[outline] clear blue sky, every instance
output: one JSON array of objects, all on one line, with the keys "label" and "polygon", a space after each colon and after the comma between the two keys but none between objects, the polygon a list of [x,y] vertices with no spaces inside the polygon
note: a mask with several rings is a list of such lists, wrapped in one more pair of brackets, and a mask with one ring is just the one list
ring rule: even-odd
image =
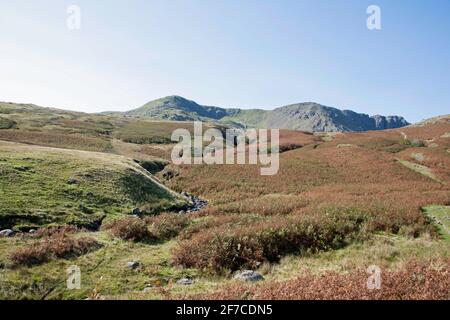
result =
[{"label": "clear blue sky", "polygon": [[[89,112],[109,110],[125,110],[137,107],[150,100],[172,94],[184,96],[200,103],[228,107],[249,107],[270,108],[297,102],[310,101],[371,114],[400,114],[412,121],[450,112],[450,1],[377,0],[277,1],[254,0],[152,1],[73,0],[69,1],[45,0],[0,0],[0,100],[32,103]],[[366,26],[366,9],[371,3],[381,7],[382,30],[370,32]],[[67,7],[73,3],[81,7],[81,30],[71,31],[66,27]]]}]

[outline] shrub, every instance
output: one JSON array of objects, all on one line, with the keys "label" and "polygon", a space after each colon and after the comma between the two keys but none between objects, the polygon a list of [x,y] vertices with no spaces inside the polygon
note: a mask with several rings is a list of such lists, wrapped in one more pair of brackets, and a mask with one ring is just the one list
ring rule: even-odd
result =
[{"label": "shrub", "polygon": [[66,234],[75,233],[81,230],[76,227],[77,226],[69,225],[66,225],[62,226],[52,226],[44,228],[41,228],[37,229],[35,233],[33,233],[29,234],[29,237],[36,238],[50,237],[61,233]]},{"label": "shrub", "polygon": [[194,221],[186,228],[180,233],[180,238],[185,240],[192,238],[195,234],[206,231],[208,229],[221,227],[222,228],[228,228],[232,226],[236,226],[242,224],[247,224],[250,222],[258,220],[260,216],[238,215],[225,215],[221,216],[212,216],[204,218],[199,221]]},{"label": "shrub", "polygon": [[179,214],[168,213],[164,213],[158,216],[154,216],[146,217],[144,220],[147,225],[149,225],[151,237],[157,240],[169,240],[177,236],[183,229],[189,225],[189,220],[187,216]]},{"label": "shrub", "polygon": [[129,143],[140,144],[168,144],[172,143],[171,139],[166,137],[158,136],[146,137],[148,136],[135,136],[133,137],[124,137],[123,136],[122,141]]},{"label": "shrub", "polygon": [[279,153],[281,153],[296,149],[297,149],[302,147],[302,145],[294,143],[286,143],[288,144],[280,145],[279,148]]},{"label": "shrub", "polygon": [[17,124],[16,122],[7,118],[0,117],[0,129],[8,129],[15,128]]},{"label": "shrub", "polygon": [[410,141],[411,146],[414,147],[425,147],[426,145],[424,141],[419,139],[414,139]]},{"label": "shrub", "polygon": [[68,237],[64,231],[59,231],[47,236],[44,240],[34,243],[28,247],[20,248],[11,254],[11,259],[15,266],[21,265],[30,266],[41,264],[55,258],[67,258],[76,257],[87,253],[100,247],[100,245],[93,237]]},{"label": "shrub", "polygon": [[149,237],[149,233],[147,227],[144,221],[138,218],[130,217],[131,218],[126,218],[114,221],[104,226],[104,229],[109,230],[112,235],[123,240],[134,241],[140,241],[144,240]]},{"label": "shrub", "polygon": [[278,217],[235,228],[216,228],[194,235],[191,240],[184,241],[174,251],[174,263],[188,267],[209,268],[218,271],[225,269],[236,270],[242,268],[255,268],[265,261],[277,261],[284,255],[292,253],[300,253],[306,251],[312,252],[339,248],[345,245],[347,241],[356,236],[365,218],[352,212],[342,212],[342,214],[320,214],[309,216],[299,216],[286,218]]},{"label": "shrub", "polygon": [[31,266],[41,264],[48,261],[50,259],[48,249],[42,244],[34,244],[28,247],[18,249],[11,254],[10,258],[15,266],[22,265],[27,266]]}]

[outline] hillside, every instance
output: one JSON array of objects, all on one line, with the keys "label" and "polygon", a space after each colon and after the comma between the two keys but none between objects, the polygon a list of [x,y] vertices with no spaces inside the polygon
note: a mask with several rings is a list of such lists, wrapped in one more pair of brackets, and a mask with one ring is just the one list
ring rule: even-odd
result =
[{"label": "hillside", "polygon": [[177,96],[171,96],[152,101],[139,108],[124,113],[126,116],[186,121],[199,120],[218,122],[234,126],[289,129],[316,132],[343,132],[356,131],[379,130],[402,127],[410,124],[400,116],[386,116],[376,115],[371,117],[365,114],[358,113],[348,110],[342,110],[313,103],[299,103],[277,108],[271,111],[258,109],[241,109],[231,108],[227,109],[200,105],[193,101]]},{"label": "hillside", "polygon": [[227,115],[226,110],[216,107],[202,106],[193,101],[177,96],[171,96],[152,101],[137,109],[123,113],[127,116],[156,118],[158,119],[182,121],[189,121],[205,119],[210,119],[217,120],[222,118]]},{"label": "hillside", "polygon": [[51,224],[68,224],[89,229],[97,229],[104,221],[131,214],[136,207],[143,213],[150,214],[182,206],[187,202],[179,195],[165,187],[143,168],[130,159],[119,155],[27,145],[11,142],[0,141],[0,187],[2,191],[0,213],[0,229],[8,228],[27,231]]},{"label": "hillside", "polygon": [[[285,298],[420,299],[445,299],[449,298],[450,216],[450,124],[445,116],[398,129],[358,132],[337,132],[309,133],[296,130],[280,130],[280,171],[274,176],[261,176],[259,165],[175,165],[170,162],[170,154],[174,145],[167,140],[172,130],[180,127],[192,130],[192,122],[171,121],[110,114],[86,114],[11,103],[0,103],[0,116],[3,124],[0,132],[0,229],[11,228],[16,232],[10,236],[0,236],[0,299],[185,299],[198,298],[231,299]],[[267,117],[267,111],[239,111],[226,109],[230,118],[244,118],[255,123],[275,121],[277,117]],[[381,290],[366,290],[367,266],[374,264],[383,269],[383,286]],[[83,273],[81,290],[67,290],[65,269],[73,265],[78,265]],[[264,277],[259,283],[242,283],[233,277],[244,269],[252,269]],[[185,212],[187,199],[206,200],[208,204],[195,212]],[[303,106],[307,112],[341,113],[314,105]],[[410,274],[419,274],[426,285],[417,285]],[[357,117],[343,110],[346,116]]]}]

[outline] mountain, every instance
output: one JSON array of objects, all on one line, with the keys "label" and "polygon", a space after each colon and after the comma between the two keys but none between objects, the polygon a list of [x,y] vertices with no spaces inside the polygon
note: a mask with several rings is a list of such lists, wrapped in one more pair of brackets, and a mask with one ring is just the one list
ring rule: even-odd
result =
[{"label": "mountain", "polygon": [[168,96],[148,103],[139,108],[125,112],[124,115],[130,117],[137,117],[183,121],[192,121],[197,120],[218,122],[234,126],[241,127],[274,128],[299,130],[315,132],[357,131],[380,130],[402,127],[410,124],[401,116],[383,116],[379,115],[371,116],[348,110],[342,110],[311,102],[294,104],[277,108],[273,110],[228,108],[228,109],[212,106],[205,106],[179,96]]},{"label": "mountain", "polygon": [[179,96],[170,96],[151,101],[137,109],[132,110],[124,113],[126,116],[155,118],[168,120],[187,121],[211,119],[218,120],[226,116],[227,112],[225,109],[217,107],[205,106],[200,105],[195,102]]},{"label": "mountain", "polygon": [[268,128],[281,128],[294,129],[315,132],[356,131],[379,130],[402,127],[409,124],[404,118],[397,116],[389,116],[387,117],[378,115],[370,117],[366,114],[357,113],[350,110],[341,110],[334,108],[325,106],[315,103],[300,103],[278,108],[271,112],[267,121]]}]

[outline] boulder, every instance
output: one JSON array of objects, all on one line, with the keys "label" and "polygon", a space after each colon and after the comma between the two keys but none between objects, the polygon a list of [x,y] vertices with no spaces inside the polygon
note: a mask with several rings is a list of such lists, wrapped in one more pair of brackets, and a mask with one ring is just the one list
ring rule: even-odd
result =
[{"label": "boulder", "polygon": [[78,180],[76,178],[72,177],[71,177],[67,180],[67,184],[77,184],[78,182]]},{"label": "boulder", "polygon": [[127,266],[129,269],[133,269],[134,270],[140,267],[140,262],[138,261],[129,261],[128,263],[127,261]]},{"label": "boulder", "polygon": [[142,213],[140,209],[141,208],[134,208],[132,211],[132,215],[136,216],[140,216]]},{"label": "boulder", "polygon": [[250,270],[246,270],[239,273],[234,276],[234,279],[242,281],[250,282],[254,282],[262,280],[264,280],[264,278],[262,275],[255,271]]},{"label": "boulder", "polygon": [[0,237],[10,237],[14,236],[14,231],[10,229],[5,229],[0,231]]}]

